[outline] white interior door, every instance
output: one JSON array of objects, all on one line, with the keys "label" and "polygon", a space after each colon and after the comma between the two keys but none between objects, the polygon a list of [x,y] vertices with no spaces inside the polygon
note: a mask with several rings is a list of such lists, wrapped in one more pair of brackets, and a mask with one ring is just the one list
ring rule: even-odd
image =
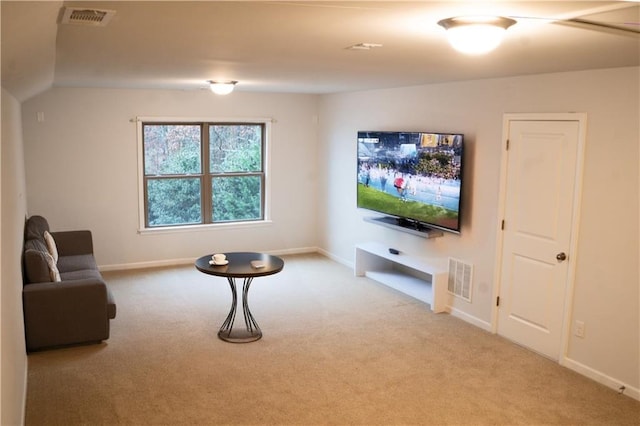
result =
[{"label": "white interior door", "polygon": [[561,351],[565,301],[571,255],[570,250],[573,225],[576,174],[581,121],[546,121],[508,120],[508,133],[502,250],[498,312],[498,333],[545,356],[558,360]]}]

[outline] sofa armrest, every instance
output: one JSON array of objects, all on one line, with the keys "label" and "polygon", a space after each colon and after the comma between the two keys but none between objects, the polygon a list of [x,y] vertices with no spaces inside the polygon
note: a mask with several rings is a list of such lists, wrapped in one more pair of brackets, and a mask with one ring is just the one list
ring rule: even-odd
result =
[{"label": "sofa armrest", "polygon": [[94,278],[45,283],[36,283],[25,285],[23,289],[23,300],[27,350],[77,343],[102,341],[109,337],[109,291],[105,282]]},{"label": "sofa armrest", "polygon": [[60,231],[51,233],[55,241],[59,256],[68,256],[89,254],[93,254],[92,232],[88,230],[77,230],[75,231]]}]

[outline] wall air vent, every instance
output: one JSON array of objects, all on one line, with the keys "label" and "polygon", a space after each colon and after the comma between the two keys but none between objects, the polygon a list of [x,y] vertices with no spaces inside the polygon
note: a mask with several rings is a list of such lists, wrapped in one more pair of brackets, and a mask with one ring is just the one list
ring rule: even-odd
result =
[{"label": "wall air vent", "polygon": [[81,8],[65,7],[63,16],[61,22],[63,24],[73,24],[95,26],[99,26],[103,27],[107,25],[117,11],[111,10],[87,9]]},{"label": "wall air vent", "polygon": [[468,301],[471,302],[471,301],[473,266],[453,258],[449,258],[448,291],[456,296]]}]

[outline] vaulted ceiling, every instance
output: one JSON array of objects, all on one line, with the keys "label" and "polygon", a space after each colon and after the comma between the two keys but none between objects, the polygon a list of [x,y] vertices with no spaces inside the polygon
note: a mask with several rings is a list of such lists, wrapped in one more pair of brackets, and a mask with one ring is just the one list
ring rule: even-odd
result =
[{"label": "vaulted ceiling", "polygon": [[[531,74],[640,65],[640,3],[632,1],[348,1],[97,1],[71,2],[2,0],[1,5],[2,86],[22,101],[50,87],[157,88],[201,91],[211,79],[238,80],[237,90],[306,93],[327,93]],[[485,56],[467,56],[454,51],[447,42],[445,30],[436,24],[441,19],[464,15],[499,15],[513,18],[518,22],[508,30],[503,44]],[[106,26],[61,23],[66,7],[116,11]],[[369,49],[348,49],[360,43],[382,45]]]}]

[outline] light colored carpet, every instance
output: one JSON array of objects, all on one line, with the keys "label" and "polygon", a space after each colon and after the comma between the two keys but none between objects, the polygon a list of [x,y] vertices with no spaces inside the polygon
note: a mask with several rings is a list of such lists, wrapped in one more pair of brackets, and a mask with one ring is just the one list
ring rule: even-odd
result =
[{"label": "light colored carpet", "polygon": [[254,280],[249,296],[250,307],[265,336],[260,340],[246,345],[221,342],[216,334],[230,307],[230,293],[226,279],[201,274],[192,266],[105,273],[117,302],[117,318],[112,321],[111,338],[105,343],[29,354],[26,425],[147,425],[193,425],[216,424],[291,425],[357,424],[361,425],[494,424],[639,425],[640,403],[622,395],[509,342],[445,314],[432,314],[426,305],[368,279],[355,277],[351,269],[318,255],[285,256],[285,269],[279,274]]}]

